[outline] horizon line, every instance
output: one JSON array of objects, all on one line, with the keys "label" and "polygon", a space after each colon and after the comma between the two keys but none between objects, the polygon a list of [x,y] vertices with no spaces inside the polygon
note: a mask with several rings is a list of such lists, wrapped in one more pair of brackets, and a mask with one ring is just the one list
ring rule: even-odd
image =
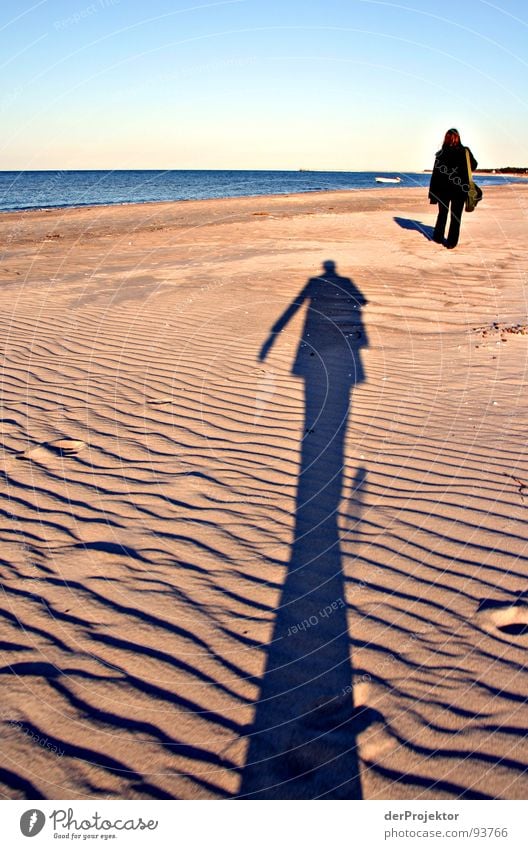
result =
[{"label": "horizon line", "polygon": [[86,167],[78,168],[70,167],[66,168],[18,168],[0,169],[0,173],[39,173],[85,171],[159,171],[163,172],[178,171],[219,171],[248,172],[308,173],[374,173],[387,174],[391,173],[408,174],[417,174],[424,173],[427,169],[380,169],[320,168],[223,168],[219,167],[215,168],[183,168],[173,167],[169,168],[159,167],[131,167],[127,168],[107,167],[90,168]]}]

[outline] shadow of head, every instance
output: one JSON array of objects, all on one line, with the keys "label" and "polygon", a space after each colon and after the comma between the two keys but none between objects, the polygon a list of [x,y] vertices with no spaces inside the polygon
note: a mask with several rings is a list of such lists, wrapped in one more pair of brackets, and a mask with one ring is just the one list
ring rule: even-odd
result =
[{"label": "shadow of head", "polygon": [[325,260],[323,263],[323,269],[326,274],[331,275],[336,275],[336,263],[332,260]]}]

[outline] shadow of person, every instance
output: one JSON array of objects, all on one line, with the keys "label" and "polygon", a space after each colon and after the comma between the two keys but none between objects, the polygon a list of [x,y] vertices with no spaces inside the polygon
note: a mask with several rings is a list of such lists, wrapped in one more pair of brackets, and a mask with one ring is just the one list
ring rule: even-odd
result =
[{"label": "shadow of person", "polygon": [[434,228],[432,226],[426,225],[417,220],[404,218],[396,216],[394,218],[395,223],[403,229],[419,231],[427,240],[432,241],[433,239]]},{"label": "shadow of person", "polygon": [[[239,798],[315,799],[361,799],[355,737],[365,721],[365,714],[354,709],[352,698],[352,671],[338,522],[338,511],[343,485],[344,451],[351,387],[365,380],[360,350],[368,344],[360,313],[367,301],[349,278],[339,276],[333,261],[326,261],[321,276],[312,278],[275,324],[259,355],[265,359],[274,341],[303,303],[308,302],[303,334],[292,371],[305,382],[305,417],[295,511],[294,536],[286,579],[283,586],[251,733]],[[359,468],[353,486],[358,500],[365,473]]]}]

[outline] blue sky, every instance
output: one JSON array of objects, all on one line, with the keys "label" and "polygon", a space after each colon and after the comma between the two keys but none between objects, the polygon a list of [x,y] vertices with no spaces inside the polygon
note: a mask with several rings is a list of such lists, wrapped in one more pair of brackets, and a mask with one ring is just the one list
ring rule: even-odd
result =
[{"label": "blue sky", "polygon": [[528,165],[528,11],[524,1],[446,0],[411,0],[404,4],[366,0],[236,0],[199,4],[187,0],[3,0],[0,8],[0,169],[133,168],[309,168],[359,170],[420,170],[428,167],[447,127],[457,126],[483,166]]}]

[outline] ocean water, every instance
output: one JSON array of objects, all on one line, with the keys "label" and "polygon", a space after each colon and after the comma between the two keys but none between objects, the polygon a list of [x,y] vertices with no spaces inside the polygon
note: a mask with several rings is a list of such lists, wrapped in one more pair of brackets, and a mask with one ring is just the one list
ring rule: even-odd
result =
[{"label": "ocean water", "polygon": [[[282,194],[344,189],[351,190],[404,187],[428,187],[430,175],[425,173],[375,172],[261,171],[213,170],[103,170],[87,171],[42,171],[0,172],[0,211],[71,207],[92,205],[220,198],[243,196]],[[517,181],[515,177],[478,175],[477,179],[480,186]],[[400,184],[381,184],[374,182],[376,176],[400,176]]]}]

